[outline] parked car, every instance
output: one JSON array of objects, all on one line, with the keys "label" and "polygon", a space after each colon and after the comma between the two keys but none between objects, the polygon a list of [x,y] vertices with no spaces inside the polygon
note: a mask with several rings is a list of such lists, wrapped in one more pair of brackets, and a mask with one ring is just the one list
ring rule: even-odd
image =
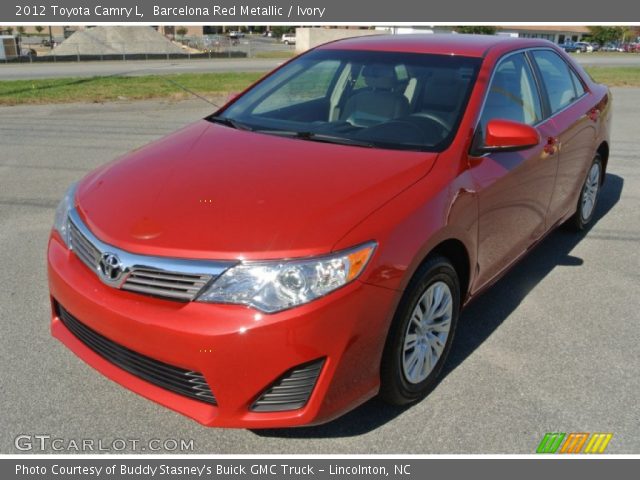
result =
[{"label": "parked car", "polygon": [[245,36],[245,34],[243,32],[239,31],[230,31],[228,35],[230,39],[237,39],[244,38]]},{"label": "parked car", "polygon": [[624,49],[620,44],[616,43],[607,43],[602,49],[602,51],[609,52],[624,52]]},{"label": "parked car", "polygon": [[565,51],[565,52],[572,53],[580,51],[581,49],[576,43],[570,42],[566,42],[564,43],[559,45],[559,47]]},{"label": "parked car", "polygon": [[599,43],[595,42],[592,42],[591,45],[593,49],[594,52],[600,51],[602,47]]},{"label": "parked car", "polygon": [[562,49],[544,40],[485,36],[406,35],[349,38],[315,48],[272,72],[210,116],[92,172],[70,188],[57,209],[47,253],[53,335],[90,365],[125,387],[210,426],[254,428],[318,424],[338,417],[376,394],[396,406],[418,401],[435,387],[453,341],[460,312],[561,223],[583,231],[593,222],[609,158],[611,99],[608,87],[595,83]]},{"label": "parked car", "polygon": [[296,42],[296,34],[294,33],[284,33],[281,38],[281,42],[285,44],[286,45],[295,44]]},{"label": "parked car", "polygon": [[578,52],[589,53],[593,52],[594,50],[593,46],[589,43],[585,42],[576,42],[574,45],[576,46],[578,50],[577,49]]}]

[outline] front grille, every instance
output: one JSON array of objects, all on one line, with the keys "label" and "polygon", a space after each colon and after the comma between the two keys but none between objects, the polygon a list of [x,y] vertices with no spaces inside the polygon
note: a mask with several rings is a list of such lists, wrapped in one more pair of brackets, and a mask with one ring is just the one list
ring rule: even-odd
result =
[{"label": "front grille", "polygon": [[110,340],[83,324],[60,305],[56,303],[56,311],[63,324],[81,341],[88,347],[102,357],[124,370],[148,382],[181,395],[214,405],[218,404],[209,386],[201,373],[182,369],[159,361],[135,352]]},{"label": "front grille", "polygon": [[72,221],[68,221],[68,226],[70,234],[71,249],[75,252],[82,262],[86,264],[91,270],[95,271],[101,256],[101,252],[86,238]]},{"label": "front grille", "polygon": [[140,268],[134,267],[121,288],[130,291],[150,295],[158,296],[187,301],[193,300],[206,284],[210,281],[213,276],[209,275],[189,274],[169,272],[147,268]]},{"label": "front grille", "polygon": [[250,409],[257,412],[267,412],[293,410],[301,408],[305,406],[313,390],[324,363],[324,358],[295,367],[284,374],[257,399]]},{"label": "front grille", "polygon": [[[81,261],[105,283],[114,288],[118,288],[132,292],[180,301],[193,301],[207,284],[221,274],[235,262],[220,262],[141,255],[125,251],[100,241],[87,227],[75,210],[70,213],[68,221],[70,247]],[[119,278],[106,278],[100,268],[100,260],[105,253],[115,256],[120,263],[121,273]]]}]

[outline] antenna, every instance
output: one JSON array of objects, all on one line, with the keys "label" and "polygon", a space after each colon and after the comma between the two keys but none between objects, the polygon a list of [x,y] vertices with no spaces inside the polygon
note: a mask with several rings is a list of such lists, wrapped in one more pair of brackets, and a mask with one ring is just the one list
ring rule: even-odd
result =
[{"label": "antenna", "polygon": [[187,92],[200,99],[217,108],[221,108],[220,106],[212,102],[208,99],[201,95],[200,95],[186,87],[164,76],[161,76],[164,80],[174,85]]}]

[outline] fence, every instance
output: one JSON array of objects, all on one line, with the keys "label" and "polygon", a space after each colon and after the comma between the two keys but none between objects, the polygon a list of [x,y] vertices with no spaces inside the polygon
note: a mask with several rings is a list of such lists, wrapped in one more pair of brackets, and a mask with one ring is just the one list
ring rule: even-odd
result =
[{"label": "fence", "polygon": [[106,43],[94,42],[88,43],[62,42],[63,39],[54,39],[54,47],[47,45],[50,39],[38,37],[23,37],[21,43],[21,53],[20,57],[6,58],[4,63],[55,62],[70,62],[112,60],[133,60],[215,58],[287,58],[294,54],[295,46],[285,44],[278,39],[268,38],[256,35],[246,36],[242,38],[232,38],[221,35],[206,35],[195,37],[185,37],[173,42],[161,40],[148,42]]}]

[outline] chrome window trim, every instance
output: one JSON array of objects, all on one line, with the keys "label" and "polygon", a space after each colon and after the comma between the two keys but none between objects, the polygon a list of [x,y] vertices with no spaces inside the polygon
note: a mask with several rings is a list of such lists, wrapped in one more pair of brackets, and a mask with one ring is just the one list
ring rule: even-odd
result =
[{"label": "chrome window trim", "polygon": [[[531,54],[532,58],[535,51],[546,50],[550,51],[560,58],[560,60],[564,62],[568,69],[573,72],[582,84],[584,92],[583,94],[575,98],[568,104],[557,111],[552,113],[543,120],[551,119],[571,107],[584,97],[590,92],[582,77],[579,72],[556,51],[554,49],[547,47],[532,47],[527,49]],[[533,58],[529,61],[535,62],[535,58]],[[536,62],[537,71],[539,71],[539,67]],[[544,78],[540,78],[540,81],[544,82]],[[541,77],[542,73],[543,72],[539,72]]]},{"label": "chrome window trim", "polygon": [[484,95],[483,100],[474,124],[473,130],[474,134],[477,130],[484,111],[492,83],[497,69],[503,61],[513,55],[522,53],[529,64],[535,79],[537,90],[541,101],[543,101],[542,97],[543,93],[541,87],[538,82],[543,80],[542,78],[538,79],[538,75],[535,68],[531,63],[532,61],[529,57],[528,53],[537,50],[548,50],[559,56],[562,61],[564,61],[568,68],[574,71],[582,83],[585,91],[580,97],[576,97],[572,102],[556,112],[550,114],[531,126],[535,128],[558,115],[578,102],[590,92],[585,84],[581,75],[560,55],[552,47],[538,46],[519,49],[507,52],[498,58],[492,70]]},{"label": "chrome window trim", "polygon": [[[197,275],[208,275],[212,277],[209,283],[217,278],[228,269],[237,264],[237,261],[214,261],[195,259],[186,259],[169,257],[153,256],[132,253],[104,242],[94,235],[82,220],[76,208],[69,211],[68,219],[80,232],[101,254],[116,254],[120,262],[122,273],[114,282],[99,273],[99,264],[95,265],[93,271],[102,282],[111,287],[120,289],[125,283],[130,274],[138,269],[145,269],[174,274]],[[72,244],[69,249],[74,250]],[[195,295],[193,300],[199,295]],[[79,257],[77,253],[73,253]]]}]

